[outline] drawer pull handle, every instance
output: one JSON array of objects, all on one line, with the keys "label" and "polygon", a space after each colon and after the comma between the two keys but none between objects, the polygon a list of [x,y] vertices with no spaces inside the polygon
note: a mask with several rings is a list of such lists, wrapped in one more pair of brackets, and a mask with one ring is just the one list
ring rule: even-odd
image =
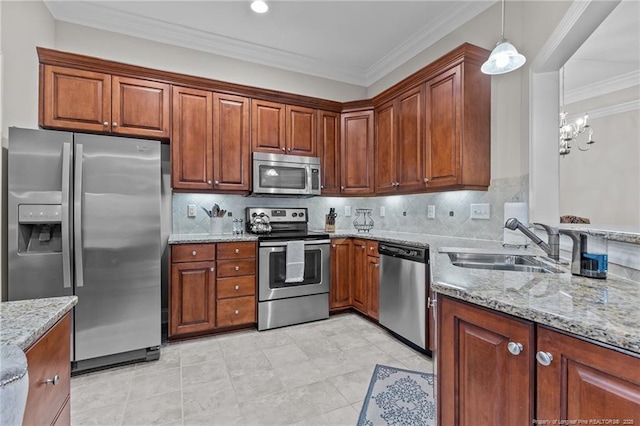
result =
[{"label": "drawer pull handle", "polygon": [[240,251],[237,247],[235,250],[236,255],[237,254],[241,252]]},{"label": "drawer pull handle", "polygon": [[197,255],[197,251],[193,250],[195,251],[192,251],[192,255],[195,256]]},{"label": "drawer pull handle", "polygon": [[508,349],[511,354],[516,356],[520,354],[523,349],[523,345],[521,343],[517,342],[509,342],[508,345]]},{"label": "drawer pull handle", "polygon": [[59,375],[56,374],[52,379],[47,379],[44,381],[45,385],[51,384],[56,385],[58,384],[60,379]]},{"label": "drawer pull handle", "polygon": [[234,313],[236,315],[240,314],[239,313],[239,310],[235,310]]},{"label": "drawer pull handle", "polygon": [[239,285],[237,285],[234,287],[237,292],[240,288]]},{"label": "drawer pull handle", "polygon": [[536,359],[540,365],[545,366],[549,366],[553,360],[553,356],[551,353],[542,351],[538,351],[536,355]]},{"label": "drawer pull handle", "polygon": [[240,269],[240,267],[239,266],[235,266],[234,270],[235,268],[235,271],[239,271]]}]

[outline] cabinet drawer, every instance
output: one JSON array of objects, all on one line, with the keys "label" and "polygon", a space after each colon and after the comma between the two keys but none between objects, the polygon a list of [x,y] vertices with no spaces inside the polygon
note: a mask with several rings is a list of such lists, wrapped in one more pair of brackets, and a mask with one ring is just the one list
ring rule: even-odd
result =
[{"label": "cabinet drawer", "polygon": [[221,299],[233,297],[248,296],[256,295],[256,290],[255,275],[250,276],[245,276],[226,278],[219,278],[217,281],[217,298]]},{"label": "cabinet drawer", "polygon": [[217,326],[221,327],[252,323],[256,322],[256,301],[255,296],[244,296],[246,297],[241,297],[218,300],[217,305]]},{"label": "cabinet drawer", "polygon": [[253,242],[235,242],[231,243],[224,243],[218,244],[217,251],[217,257],[221,260],[230,259],[251,258],[255,258],[256,254],[256,244]]},{"label": "cabinet drawer", "polygon": [[378,242],[376,241],[367,241],[366,247],[367,255],[370,256],[379,257],[378,246]]},{"label": "cabinet drawer", "polygon": [[[52,424],[70,395],[70,333],[71,317],[69,313],[26,351],[29,380],[29,390],[23,424],[27,425],[44,424],[48,425]],[[56,384],[45,382],[50,379],[56,380]]]},{"label": "cabinet drawer", "polygon": [[173,263],[215,260],[215,244],[183,244],[172,246],[172,256],[171,260]]},{"label": "cabinet drawer", "polygon": [[231,277],[247,275],[255,275],[256,267],[256,259],[241,259],[239,260],[225,260],[217,262],[217,277]]}]

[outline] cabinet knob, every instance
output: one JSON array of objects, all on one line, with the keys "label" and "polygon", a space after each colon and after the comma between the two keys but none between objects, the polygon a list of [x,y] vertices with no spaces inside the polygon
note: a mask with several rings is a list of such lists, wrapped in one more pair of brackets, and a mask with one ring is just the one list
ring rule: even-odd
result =
[{"label": "cabinet knob", "polygon": [[208,184],[212,184],[212,181],[210,180],[207,181]]},{"label": "cabinet knob", "polygon": [[117,122],[113,122],[112,126],[115,127],[119,126],[118,125],[118,123]]},{"label": "cabinet knob", "polygon": [[379,266],[378,262],[377,264],[376,262],[374,265],[375,268],[378,268]]},{"label": "cabinet knob", "polygon": [[424,184],[425,183],[429,182],[429,179],[425,177],[423,180]]},{"label": "cabinet knob", "polygon": [[235,310],[234,313],[236,315],[240,314],[239,313],[239,310]]},{"label": "cabinet knob", "polygon": [[343,186],[341,186],[341,190],[344,191],[345,187]]},{"label": "cabinet knob", "polygon": [[362,249],[365,249],[367,247],[363,245],[359,247]]},{"label": "cabinet knob", "polygon": [[553,357],[551,353],[542,351],[538,351],[536,354],[536,359],[540,365],[545,366],[549,366],[553,360]]},{"label": "cabinet knob", "polygon": [[237,248],[235,250],[236,255],[237,254],[241,251]]},{"label": "cabinet knob", "polygon": [[215,182],[215,185],[218,185],[219,183],[219,182],[217,179]]},{"label": "cabinet knob", "polygon": [[321,185],[320,188],[323,189],[324,189],[324,185]]},{"label": "cabinet knob", "polygon": [[193,250],[195,251],[192,251],[192,255],[195,256],[197,255],[197,251]]},{"label": "cabinet knob", "polygon": [[291,148],[288,148],[287,151],[290,152],[291,152]]},{"label": "cabinet knob", "polygon": [[56,385],[58,384],[60,379],[59,375],[56,374],[52,379],[46,379],[44,382],[45,385],[52,384],[52,385]]},{"label": "cabinet knob", "polygon": [[374,247],[369,247],[370,250],[374,250]]},{"label": "cabinet knob", "polygon": [[240,289],[239,285],[237,285],[234,287],[236,291]]},{"label": "cabinet knob", "polygon": [[235,271],[239,271],[240,267],[239,266],[235,266],[234,270],[235,268]]},{"label": "cabinet knob", "polygon": [[214,268],[212,266],[210,269],[211,272],[214,272]]},{"label": "cabinet knob", "polygon": [[284,147],[283,146],[282,151],[286,151],[286,148]]},{"label": "cabinet knob", "polygon": [[104,123],[103,121],[103,126],[106,127],[110,124],[106,121]]},{"label": "cabinet knob", "polygon": [[332,247],[335,248],[336,246],[336,244],[332,244]]},{"label": "cabinet knob", "polygon": [[508,349],[511,354],[516,356],[520,354],[523,349],[523,345],[521,343],[517,342],[509,342],[508,345]]}]

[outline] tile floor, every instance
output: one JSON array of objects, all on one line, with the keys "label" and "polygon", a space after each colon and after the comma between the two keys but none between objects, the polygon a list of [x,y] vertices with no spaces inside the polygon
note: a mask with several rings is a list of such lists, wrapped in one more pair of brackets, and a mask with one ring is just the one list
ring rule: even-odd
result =
[{"label": "tile floor", "polygon": [[376,363],[432,373],[432,360],[400,343],[381,328],[354,314],[342,314],[323,321],[260,332],[253,330],[171,344],[162,347],[160,361],[137,364],[74,377],[71,382],[71,426],[98,425],[246,425],[261,424],[286,425],[355,425]]}]

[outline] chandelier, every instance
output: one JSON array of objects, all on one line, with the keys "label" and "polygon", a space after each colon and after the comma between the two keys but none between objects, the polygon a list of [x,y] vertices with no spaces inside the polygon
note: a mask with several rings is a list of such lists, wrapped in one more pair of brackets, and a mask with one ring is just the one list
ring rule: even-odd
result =
[{"label": "chandelier", "polygon": [[[588,123],[588,114],[584,114],[583,118],[579,118],[572,122],[568,122],[567,118],[567,114],[564,109],[565,71],[564,67],[562,68],[561,89],[561,106],[559,130],[559,154],[562,156],[568,155],[571,151],[572,146],[571,144],[573,141],[580,151],[586,151],[590,149],[592,144],[596,142],[592,139],[593,133],[593,129]],[[580,145],[579,137],[586,133],[587,140],[583,146]]]}]

